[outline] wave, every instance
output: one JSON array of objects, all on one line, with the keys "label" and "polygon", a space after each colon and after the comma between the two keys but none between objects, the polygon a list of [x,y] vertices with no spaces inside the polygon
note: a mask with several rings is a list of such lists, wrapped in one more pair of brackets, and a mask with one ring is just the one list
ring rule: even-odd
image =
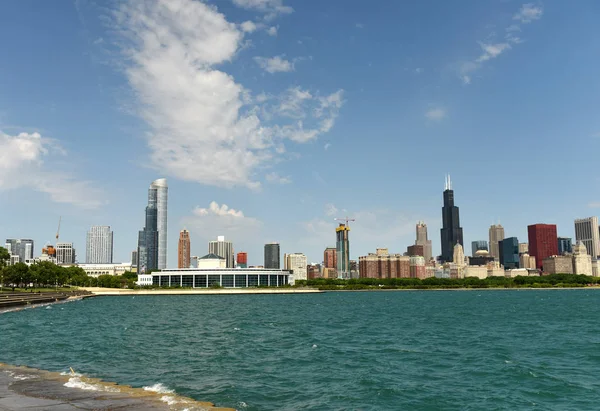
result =
[{"label": "wave", "polygon": [[[190,411],[197,410],[208,411],[217,409],[235,411],[227,408],[216,408],[213,403],[199,401],[176,394],[175,390],[171,389],[160,383],[138,388],[106,381],[96,378],[86,376],[71,369],[69,372],[53,372],[20,366],[16,366],[0,363],[0,391],[11,391],[10,396],[14,405],[27,404],[30,398],[43,396],[47,403],[43,408],[50,408],[58,404],[69,404],[73,397],[73,390],[90,393],[84,400],[98,406],[93,408],[105,409],[103,405],[106,401],[110,401],[111,407],[131,406],[134,401],[139,408],[164,409],[182,411],[186,410]],[[77,394],[75,401],[82,401],[81,395]]]}]

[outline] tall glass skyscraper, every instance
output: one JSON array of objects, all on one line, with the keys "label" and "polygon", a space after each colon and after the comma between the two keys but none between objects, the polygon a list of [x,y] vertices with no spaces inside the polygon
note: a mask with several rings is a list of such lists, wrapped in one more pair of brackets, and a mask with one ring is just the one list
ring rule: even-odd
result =
[{"label": "tall glass skyscraper", "polygon": [[150,190],[156,190],[157,227],[158,235],[158,263],[157,268],[162,269],[167,267],[167,215],[168,189],[167,180],[164,178],[154,180],[150,186]]},{"label": "tall glass skyscraper", "polygon": [[148,191],[148,203],[145,214],[145,228],[139,232],[138,241],[138,251],[137,255],[138,261],[137,265],[138,272],[142,274],[154,270],[159,269],[159,244],[158,217],[158,190],[153,187],[153,182]]},{"label": "tall glass skyscraper", "polygon": [[336,244],[337,266],[337,270],[338,278],[349,278],[350,271],[349,236],[350,227],[345,224],[340,224],[336,229]]},{"label": "tall glass skyscraper", "polygon": [[449,174],[446,178],[445,189],[443,193],[442,221],[441,236],[441,262],[451,262],[453,259],[453,252],[455,244],[459,244],[463,245],[463,232],[459,219],[459,208],[454,205],[454,194],[451,182]]},{"label": "tall glass skyscraper", "polygon": [[264,269],[281,269],[280,258],[280,243],[269,243],[264,245]]}]

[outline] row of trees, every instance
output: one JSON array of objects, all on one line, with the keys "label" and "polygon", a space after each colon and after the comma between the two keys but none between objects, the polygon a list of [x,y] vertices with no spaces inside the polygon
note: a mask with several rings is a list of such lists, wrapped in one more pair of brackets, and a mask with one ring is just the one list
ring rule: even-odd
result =
[{"label": "row of trees", "polygon": [[296,281],[296,286],[305,286],[314,287],[324,290],[344,289],[348,290],[357,289],[440,289],[463,288],[513,288],[562,287],[579,287],[591,284],[595,285],[600,283],[600,277],[594,277],[582,275],[562,274],[552,274],[554,275],[525,277],[519,276],[514,278],[498,277],[492,277],[481,279],[474,277],[459,279],[439,278],[433,277],[421,280],[417,278],[390,278],[386,279],[368,278],[351,279],[347,280],[339,279],[325,279],[321,278],[303,281]]},{"label": "row of trees", "polygon": [[32,284],[35,288],[73,286],[91,286],[117,288],[129,287],[133,288],[137,279],[137,274],[128,272],[118,276],[108,275],[103,275],[96,278],[88,276],[82,268],[75,266],[65,267],[59,266],[51,262],[39,262],[29,266],[24,263],[17,263],[13,265],[9,265],[10,259],[10,255],[5,248],[0,247],[0,283],[3,287],[20,288],[27,288]]}]

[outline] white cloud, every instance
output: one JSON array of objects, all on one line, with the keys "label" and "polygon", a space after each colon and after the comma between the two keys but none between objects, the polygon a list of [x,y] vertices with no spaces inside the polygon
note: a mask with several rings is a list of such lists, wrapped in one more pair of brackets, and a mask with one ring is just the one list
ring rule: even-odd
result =
[{"label": "white cloud", "polygon": [[241,23],[240,27],[244,32],[251,33],[257,30],[257,26],[254,22],[250,21],[246,21],[242,23]]},{"label": "white cloud", "polygon": [[331,144],[330,143],[326,143],[324,146],[324,150],[327,151],[331,146]]},{"label": "white cloud", "polygon": [[480,42],[480,45],[484,52],[476,61],[480,63],[497,57],[505,51],[511,48],[510,44],[506,43],[486,44]]},{"label": "white cloud", "polygon": [[421,68],[417,68],[413,71],[417,74],[419,74],[423,72],[423,69]]},{"label": "white cloud", "polygon": [[462,78],[463,84],[467,85],[471,83],[471,77],[467,75],[463,75]]},{"label": "white cloud", "polygon": [[533,3],[528,3],[523,5],[519,11],[513,16],[513,20],[517,20],[523,23],[529,23],[533,21],[542,18],[543,10],[541,6],[534,6]]},{"label": "white cloud", "polygon": [[[123,4],[115,14],[117,28],[123,40],[120,44],[129,64],[125,71],[128,81],[136,96],[136,112],[149,126],[147,139],[150,150],[150,164],[164,174],[184,180],[222,187],[245,186],[254,190],[260,186],[256,172],[265,163],[276,160],[285,139],[302,142],[315,138],[329,128],[340,109],[332,104],[321,119],[304,116],[305,122],[290,122],[290,116],[282,116],[266,101],[261,103],[251,97],[250,93],[231,76],[214,67],[233,59],[243,43],[243,32],[213,6],[190,0],[148,0]],[[235,3],[243,7],[269,11],[283,6],[281,1],[256,0],[252,1],[240,0]],[[298,109],[308,113],[324,99],[315,91]],[[268,113],[266,125],[263,113]]]},{"label": "white cloud", "polygon": [[270,26],[266,31],[268,35],[273,36],[277,36],[278,32],[278,27],[274,26]]},{"label": "white cloud", "polygon": [[325,205],[325,215],[328,216],[332,216],[337,215],[338,211],[339,211],[335,206],[334,204],[329,203]]},{"label": "white cloud", "polygon": [[509,26],[505,29],[506,31],[507,32],[520,32],[521,30],[520,26],[516,24],[514,24]]},{"label": "white cloud", "polygon": [[292,7],[283,5],[283,0],[233,0],[234,4],[245,9],[256,10],[260,12],[265,13],[265,20],[271,20],[281,14],[289,14],[294,11]]},{"label": "white cloud", "polygon": [[231,240],[238,243],[243,242],[248,243],[255,239],[262,227],[262,222],[255,218],[245,216],[242,211],[233,209],[224,204],[220,205],[213,200],[206,209],[199,206],[192,210],[191,215],[184,217],[181,222],[183,226],[190,227],[195,242],[199,237],[204,240],[214,239],[219,235],[225,235],[227,240]]},{"label": "white cloud", "polygon": [[356,23],[355,26],[355,27],[360,29],[364,28],[364,24],[360,23]]},{"label": "white cloud", "polygon": [[294,71],[294,64],[288,60],[281,58],[284,56],[276,56],[271,58],[259,57],[254,57],[254,59],[261,68],[266,71],[272,74],[279,72],[287,72]]},{"label": "white cloud", "polygon": [[100,190],[93,188],[89,182],[78,180],[66,172],[57,171],[55,166],[50,167],[46,161],[58,155],[66,155],[57,141],[42,137],[38,132],[9,135],[0,131],[0,191],[24,187],[48,194],[53,202],[72,204],[79,207],[91,209],[96,208],[104,203]]},{"label": "white cloud", "polygon": [[446,110],[442,108],[435,108],[428,110],[425,114],[426,118],[433,121],[440,121],[446,117],[447,115]]},{"label": "white cloud", "polygon": [[291,178],[289,177],[283,177],[278,174],[279,173],[273,172],[272,173],[268,173],[265,177],[268,182],[280,184],[288,184],[292,182]]}]

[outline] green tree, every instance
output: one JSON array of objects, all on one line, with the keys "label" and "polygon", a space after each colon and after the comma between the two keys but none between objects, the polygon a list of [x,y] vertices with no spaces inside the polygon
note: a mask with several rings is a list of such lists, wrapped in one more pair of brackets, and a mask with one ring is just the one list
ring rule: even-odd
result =
[{"label": "green tree", "polygon": [[10,258],[10,254],[6,248],[2,247],[0,247],[0,268],[4,267],[9,264]]}]

